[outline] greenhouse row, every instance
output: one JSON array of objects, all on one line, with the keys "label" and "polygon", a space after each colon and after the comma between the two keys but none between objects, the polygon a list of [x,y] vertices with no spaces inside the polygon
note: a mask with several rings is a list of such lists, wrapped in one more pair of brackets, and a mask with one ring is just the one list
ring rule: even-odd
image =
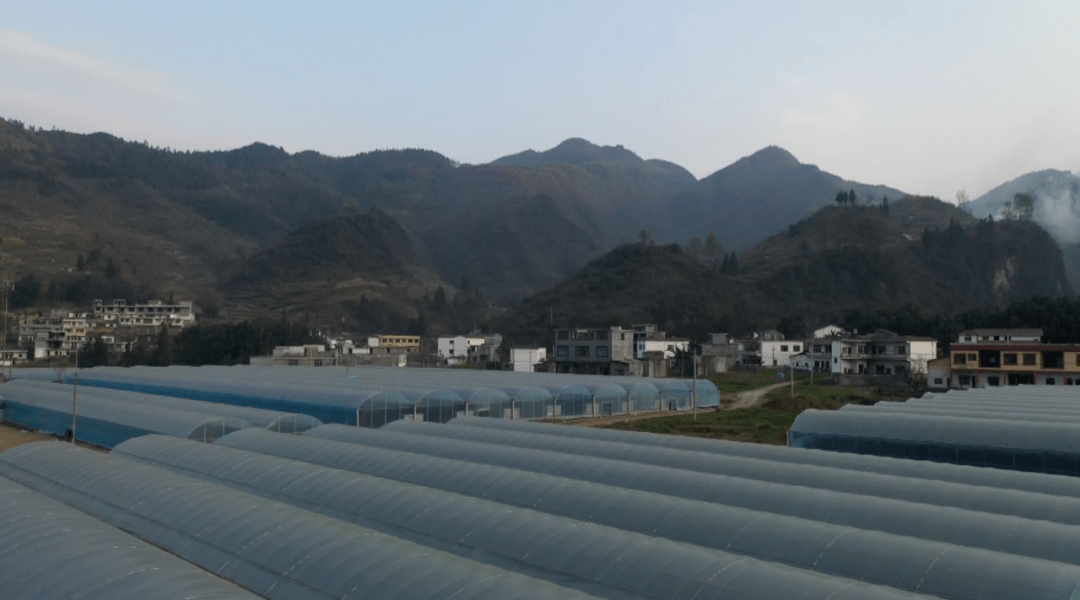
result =
[{"label": "greenhouse row", "polygon": [[[403,369],[372,367],[323,367],[319,368],[252,366],[222,367],[140,367],[129,368],[99,367],[78,372],[79,384],[310,415],[324,422],[374,427],[405,418],[440,423],[463,415],[501,419],[575,418],[663,410],[683,410],[714,407],[719,404],[719,390],[708,380],[652,379],[536,373],[517,373],[463,369]],[[67,383],[74,383],[75,373],[64,375]]]},{"label": "greenhouse row", "polygon": [[[30,443],[0,454],[0,475],[105,523],[262,598],[740,598],[857,599],[930,597],[981,600],[1019,598],[1080,600],[1080,498],[1022,490],[1068,488],[1074,478],[1005,471],[995,484],[977,476],[987,469],[871,457],[853,457],[950,470],[955,477],[902,475],[709,451],[727,444],[695,439],[692,449],[665,446],[667,438],[650,434],[461,416],[444,425],[403,420],[375,429],[327,423],[290,436],[253,426],[230,433],[209,444],[167,435],[148,435],[126,440],[107,455],[56,442]],[[842,454],[785,448],[786,456]]]},{"label": "greenhouse row", "polygon": [[503,599],[555,599],[596,597],[545,581],[504,570],[318,514],[189,477],[56,442],[41,442],[13,448],[0,455],[0,474],[129,533],[222,578],[229,580],[267,599],[282,600],[386,598]]},{"label": "greenhouse row", "polygon": [[109,449],[127,439],[151,433],[158,433],[210,442],[236,429],[254,426],[285,433],[298,433],[322,423],[310,416],[180,399],[148,394],[31,380],[13,380],[0,385],[0,403],[3,407],[5,420],[26,428],[49,432]]},{"label": "greenhouse row", "polygon": [[[618,443],[595,440],[586,444],[560,436],[514,431],[512,436],[491,435],[493,427],[487,427],[471,440],[463,440],[453,432],[454,424],[480,420],[459,419],[447,425],[400,422],[376,431],[329,425],[308,431],[307,436],[378,448],[460,460],[673,495],[689,499],[712,501],[731,496],[725,503],[747,507],[776,506],[769,511],[800,516],[818,513],[830,518],[852,519],[864,514],[874,506],[887,513],[889,505],[875,499],[890,499],[1050,521],[1080,526],[1080,505],[1062,504],[1060,497],[938,480],[886,475],[684,451],[664,451],[646,444]],[[854,494],[864,499],[865,507],[851,501],[850,514],[829,514],[837,503]],[[601,429],[552,426],[548,429],[604,433]],[[828,492],[817,497],[804,491],[810,487]],[[654,437],[647,434],[626,432],[629,436]],[[896,522],[889,526],[906,527]]]},{"label": "greenhouse row", "polygon": [[0,476],[0,587],[6,600],[22,600],[56,598],[79,598],[85,600],[189,600],[195,598],[222,600],[255,600],[259,597],[206,571],[66,505]]},{"label": "greenhouse row", "polygon": [[847,406],[838,411],[807,410],[797,417],[788,434],[789,445],[796,447],[1032,472],[1080,476],[1080,407],[1075,394],[1043,386],[1013,386],[1007,388],[955,391],[943,394],[931,394],[904,402],[880,402],[872,406]]},{"label": "greenhouse row", "polygon": [[[1011,537],[1010,545],[993,549],[931,539],[917,523],[924,513],[905,514],[904,503],[898,503],[895,512],[880,514],[881,526],[863,528],[817,520],[825,513],[798,517],[723,503],[741,494],[737,490],[725,498],[688,500],[702,475],[688,472],[680,487],[670,480],[648,482],[666,469],[644,469],[637,481],[615,481],[607,484],[550,474],[540,463],[558,464],[549,455],[540,453],[530,471],[453,458],[369,446],[359,441],[369,436],[414,437],[403,424],[403,429],[373,431],[329,425],[308,431],[302,436],[277,436],[254,430],[238,432],[219,440],[218,444],[414,484],[669,539],[907,591],[952,598],[1073,597],[1079,566],[1010,552],[1003,548],[1023,551],[1026,545],[1050,543],[1055,527],[1019,518],[982,521],[977,513],[953,528],[954,540],[991,546],[994,542],[979,542],[982,527]],[[319,439],[325,431],[354,434],[352,444]],[[906,535],[884,531],[884,527],[901,527],[908,524]],[[963,511],[944,510],[938,524]],[[487,455],[509,448],[488,443]],[[798,504],[799,495],[783,493],[793,506]],[[442,442],[454,454],[459,442]],[[610,467],[618,467],[618,461],[604,460]],[[913,506],[914,511],[925,511],[925,507]]]},{"label": "greenhouse row", "polygon": [[930,463],[875,456],[824,451],[674,435],[651,435],[638,432],[609,429],[573,427],[558,424],[461,418],[451,422],[455,425],[512,430],[599,441],[622,442],[635,445],[686,450],[736,458],[757,459],[779,463],[767,467],[753,462],[744,463],[752,468],[735,469],[743,463],[733,460],[727,462],[730,474],[745,476],[767,471],[771,477],[782,477],[798,486],[820,475],[814,467],[857,471],[864,473],[870,489],[882,489],[886,497],[893,493],[886,484],[889,475],[977,486],[1028,491],[1042,494],[1080,497],[1080,479],[1048,478],[1036,474],[992,469],[975,469],[943,463]]},{"label": "greenhouse row", "polygon": [[577,520],[451,492],[215,445],[208,445],[150,435],[120,445],[114,454],[309,509],[391,534],[405,535],[419,542],[499,566],[581,588],[606,597],[683,598],[728,598],[742,589],[754,589],[762,597],[786,598],[797,587],[805,598],[865,598],[904,596],[837,578],[684,543],[675,542],[605,525],[587,525]]}]

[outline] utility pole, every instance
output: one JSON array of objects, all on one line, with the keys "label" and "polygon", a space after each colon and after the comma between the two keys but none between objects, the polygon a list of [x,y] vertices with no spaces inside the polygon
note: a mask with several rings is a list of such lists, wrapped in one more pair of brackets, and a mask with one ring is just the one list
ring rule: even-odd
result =
[{"label": "utility pole", "polygon": [[691,399],[692,400],[693,416],[693,420],[697,421],[697,405],[696,401],[697,379],[697,369],[696,350],[691,346],[692,355],[693,383]]},{"label": "utility pole", "polygon": [[2,345],[1,349],[6,351],[6,345],[8,329],[8,306],[10,291],[14,290],[14,285],[12,283],[9,289],[9,281],[5,278],[3,287],[4,293],[3,331]]},{"label": "utility pole", "polygon": [[76,435],[77,400],[78,373],[76,373],[74,377],[73,396],[72,422],[71,433],[71,443],[75,445]]}]

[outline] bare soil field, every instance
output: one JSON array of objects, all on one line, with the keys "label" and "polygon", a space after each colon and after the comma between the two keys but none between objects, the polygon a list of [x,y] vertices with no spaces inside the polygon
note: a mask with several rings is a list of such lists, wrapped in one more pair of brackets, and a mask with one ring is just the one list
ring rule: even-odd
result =
[{"label": "bare soil field", "polygon": [[34,432],[24,430],[9,424],[0,424],[0,452],[27,443],[39,441],[55,440],[59,439],[52,435]]}]

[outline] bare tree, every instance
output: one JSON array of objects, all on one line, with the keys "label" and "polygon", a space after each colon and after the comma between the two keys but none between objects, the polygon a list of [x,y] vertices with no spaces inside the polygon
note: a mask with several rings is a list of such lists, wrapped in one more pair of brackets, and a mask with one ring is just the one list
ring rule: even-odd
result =
[{"label": "bare tree", "polygon": [[68,369],[68,362],[66,358],[60,357],[54,357],[50,359],[50,366],[56,375],[56,383],[64,383],[64,375]]}]

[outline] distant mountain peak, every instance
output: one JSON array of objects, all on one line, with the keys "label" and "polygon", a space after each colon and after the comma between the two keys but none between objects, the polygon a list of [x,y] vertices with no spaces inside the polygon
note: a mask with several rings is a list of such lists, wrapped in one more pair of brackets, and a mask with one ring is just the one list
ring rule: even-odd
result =
[{"label": "distant mountain peak", "polygon": [[614,163],[626,165],[639,166],[643,165],[645,161],[636,154],[621,145],[609,146],[600,146],[582,138],[574,138],[567,139],[551,149],[541,152],[529,150],[497,159],[492,163],[509,166],[532,166],[544,163],[565,163],[580,166],[592,163]]},{"label": "distant mountain peak", "polygon": [[796,157],[786,150],[778,146],[770,145],[744,158],[740,161],[744,160],[761,165],[766,164],[770,164],[778,166],[799,166],[802,164]]}]

